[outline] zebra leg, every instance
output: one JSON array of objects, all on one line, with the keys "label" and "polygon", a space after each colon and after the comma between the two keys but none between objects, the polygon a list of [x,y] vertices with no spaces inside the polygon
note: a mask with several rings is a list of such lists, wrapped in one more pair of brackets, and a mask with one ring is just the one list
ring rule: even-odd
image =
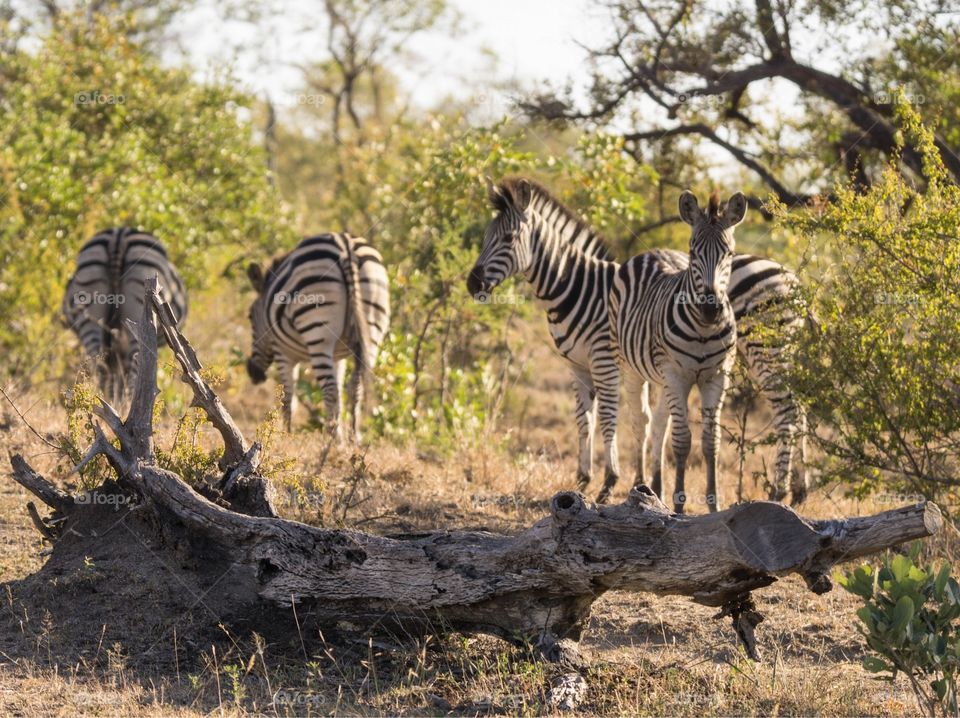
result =
[{"label": "zebra leg", "polygon": [[717,476],[719,465],[720,427],[720,419],[727,383],[727,372],[722,370],[700,385],[703,424],[702,435],[702,446],[706,469],[706,499],[708,508],[711,513],[717,511],[721,503],[717,488]]},{"label": "zebra leg", "polygon": [[299,363],[290,360],[280,352],[276,357],[276,363],[283,387],[282,412],[284,422],[287,432],[293,432],[293,419],[297,410],[298,402],[296,391],[297,382],[299,374]]},{"label": "zebra leg", "polygon": [[342,440],[342,432],[340,419],[342,410],[341,388],[343,372],[345,367],[344,359],[334,363],[331,346],[330,353],[312,357],[311,361],[313,374],[321,387],[325,410],[325,426],[338,442]]},{"label": "zebra leg", "polygon": [[614,365],[614,370],[596,378],[597,393],[597,413],[604,444],[606,466],[604,484],[597,498],[597,503],[605,503],[619,479],[620,472],[617,439],[617,421],[619,410],[620,389],[619,374]]},{"label": "zebra leg", "polygon": [[663,485],[662,476],[665,439],[671,423],[671,416],[669,410],[669,405],[666,399],[665,392],[661,390],[659,400],[655,405],[655,410],[651,422],[650,440],[652,464],[652,474],[651,489],[657,497],[663,500]]},{"label": "zebra leg", "polygon": [[579,440],[579,463],[577,477],[577,487],[579,491],[584,491],[589,484],[591,478],[595,428],[596,424],[595,399],[596,394],[591,376],[587,370],[574,369],[574,377],[573,386],[576,397],[576,418]]},{"label": "zebra leg", "polygon": [[791,505],[797,506],[803,503],[806,498],[809,489],[806,471],[806,443],[807,421],[804,409],[797,404],[797,433],[794,447],[797,453],[795,464],[791,476]]},{"label": "zebra leg", "polygon": [[348,402],[351,414],[351,431],[354,443],[359,445],[361,441],[361,432],[360,428],[363,398],[364,389],[360,370],[355,364],[348,387]]},{"label": "zebra leg", "polygon": [[633,434],[636,445],[635,469],[634,486],[646,484],[646,474],[645,476],[647,447],[651,416],[649,397],[649,384],[634,372],[628,370],[625,379],[625,389],[627,400],[630,404],[630,412]]},{"label": "zebra leg", "polygon": [[689,455],[691,443],[691,435],[688,418],[688,399],[692,385],[685,381],[668,379],[668,383],[664,387],[663,396],[661,403],[665,402],[670,412],[672,429],[671,434],[673,451],[676,464],[675,483],[675,490],[673,496],[675,513],[683,513],[686,501],[685,484],[685,474],[686,462]]},{"label": "zebra leg", "polygon": [[768,398],[773,408],[775,425],[777,434],[777,440],[774,482],[768,498],[774,501],[781,501],[786,497],[788,490],[788,482],[792,472],[793,456],[797,431],[797,408],[785,392],[771,392]]}]

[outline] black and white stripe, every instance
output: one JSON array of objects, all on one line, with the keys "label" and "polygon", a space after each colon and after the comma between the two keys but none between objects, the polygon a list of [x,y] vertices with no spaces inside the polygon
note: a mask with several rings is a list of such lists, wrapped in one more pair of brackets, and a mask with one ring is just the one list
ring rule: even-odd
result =
[{"label": "black and white stripe", "polygon": [[119,401],[135,380],[138,350],[136,337],[127,326],[127,320],[139,322],[142,317],[145,282],[157,275],[162,290],[180,324],[187,313],[187,296],[181,277],[168,257],[164,245],[153,235],[128,227],[103,230],[84,244],[79,253],[75,272],[68,283],[62,306],[66,323],[77,335],[86,353],[94,362],[100,388],[114,401]]},{"label": "black and white stripe", "polygon": [[266,272],[257,264],[248,266],[248,274],[258,295],[250,310],[253,333],[252,353],[247,363],[248,372],[254,383],[263,382],[270,364],[276,362],[284,388],[283,415],[289,431],[296,407],[296,382],[300,363],[309,362],[314,379],[321,385],[328,424],[338,438],[342,437],[340,419],[342,410],[341,389],[345,375],[347,358],[354,358],[355,367],[348,390],[352,414],[352,431],[356,441],[360,438],[359,425],[364,383],[375,364],[379,347],[389,327],[390,309],[388,278],[381,255],[362,238],[340,233],[305,238],[289,255],[275,261]]},{"label": "black and white stripe", "polygon": [[[772,423],[777,443],[771,500],[783,500],[790,491],[792,503],[799,504],[805,499],[808,489],[806,473],[806,413],[790,391],[784,380],[788,367],[787,346],[804,321],[803,314],[793,307],[799,285],[798,278],[783,266],[771,260],[751,255],[739,254],[734,257],[727,295],[732,306],[737,324],[737,350],[749,376],[759,392],[771,405],[773,416]],[[688,255],[674,250],[658,250],[663,262],[673,271],[683,271],[688,265]],[[637,479],[644,481],[644,467],[647,442],[639,436]],[[662,447],[653,447],[653,451],[662,451]]]},{"label": "black and white stripe", "polygon": [[[598,498],[604,501],[617,477],[616,429],[619,395],[613,391],[597,392],[595,386],[619,385],[619,372],[609,334],[607,292],[620,265],[612,261],[603,239],[546,190],[530,180],[516,179],[489,186],[490,199],[498,214],[486,231],[481,253],[467,280],[471,294],[483,296],[515,273],[541,285],[535,291],[545,309],[557,349],[572,366],[577,404],[577,422],[580,448],[578,482],[582,490],[590,480],[593,435],[597,412],[601,416],[607,459],[607,480]],[[727,294],[738,323],[737,349],[755,383],[773,406],[778,440],[776,471],[777,487],[784,488],[787,475],[792,475],[794,500],[802,499],[806,487],[803,474],[804,413],[783,385],[783,347],[790,329],[800,321],[788,305],[797,283],[796,277],[776,262],[749,255],[735,255]],[[634,428],[639,434],[636,475],[637,483],[645,482],[650,406],[644,399],[645,413]],[[674,273],[688,268],[689,254],[670,250],[656,250],[664,266]],[[800,460],[791,474],[791,463],[795,447],[800,448]],[[583,355],[593,358],[593,362],[574,361]],[[540,246],[536,253],[528,245],[535,240]],[[768,329],[757,337],[756,326]],[[528,266],[534,256],[539,268]]]},{"label": "black and white stripe", "polygon": [[529,281],[540,304],[546,311],[551,335],[557,349],[570,365],[573,373],[579,445],[578,485],[581,491],[589,484],[592,471],[593,439],[598,416],[604,443],[606,464],[604,485],[598,500],[605,500],[620,474],[616,437],[619,396],[619,370],[610,343],[607,300],[618,265],[602,257],[605,251],[599,237],[541,186],[526,179],[512,179],[488,186],[489,198],[498,214],[486,229],[481,252],[468,277],[468,290],[476,297],[489,293],[509,277],[520,273]]},{"label": "black and white stripe", "polygon": [[[625,375],[626,392],[632,405],[638,440],[646,436],[644,421],[649,422],[648,381],[661,387],[662,397],[653,421],[652,446],[661,448],[668,423],[672,423],[672,443],[676,465],[674,509],[682,513],[686,500],[684,486],[686,462],[691,444],[688,414],[688,396],[694,384],[700,388],[703,422],[702,446],[707,470],[707,506],[714,512],[720,504],[716,486],[720,429],[719,419],[729,376],[736,355],[737,325],[727,292],[735,254],[733,228],[745,218],[746,199],[737,192],[723,208],[715,194],[707,210],[701,210],[693,194],[685,191],[680,197],[680,215],[692,228],[688,267],[678,272],[661,251],[651,251],[630,259],[619,268],[609,300],[611,338]],[[660,496],[662,484],[662,450],[654,450],[652,490]]]}]

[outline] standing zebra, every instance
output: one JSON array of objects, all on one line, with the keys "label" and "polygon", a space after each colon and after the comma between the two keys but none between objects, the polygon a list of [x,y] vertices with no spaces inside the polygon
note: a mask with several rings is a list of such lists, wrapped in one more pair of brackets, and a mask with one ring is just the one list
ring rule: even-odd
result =
[{"label": "standing zebra", "polygon": [[508,179],[495,186],[488,180],[488,196],[497,214],[486,229],[480,254],[468,277],[468,291],[476,297],[486,295],[511,276],[521,274],[530,282],[537,298],[546,311],[551,335],[557,349],[570,365],[573,373],[579,443],[578,488],[584,491],[591,480],[594,436],[598,413],[605,450],[605,481],[597,501],[606,501],[620,474],[616,436],[619,395],[619,370],[611,346],[607,315],[607,299],[618,265],[606,259],[601,239],[543,187],[526,179]]},{"label": "standing zebra", "polygon": [[263,383],[269,366],[276,361],[284,388],[283,411],[287,429],[291,430],[296,404],[296,384],[300,362],[309,361],[315,380],[321,384],[328,424],[337,438],[343,438],[340,420],[342,411],[341,390],[345,375],[347,356],[353,356],[355,365],[348,390],[352,416],[352,431],[356,442],[360,440],[360,411],[363,400],[363,388],[375,364],[379,347],[389,327],[390,311],[388,279],[381,255],[362,238],[340,233],[321,235],[305,239],[290,253],[274,262],[266,272],[257,263],[248,266],[248,275],[258,295],[249,311],[253,332],[252,352],[247,364],[248,375],[255,384]]},{"label": "standing zebra", "polygon": [[[798,277],[781,265],[766,258],[739,254],[734,257],[727,295],[733,308],[737,326],[737,343],[738,353],[758,391],[767,399],[773,411],[772,422],[777,439],[774,479],[769,495],[772,500],[781,501],[790,491],[792,504],[797,505],[804,501],[808,490],[805,462],[806,454],[806,413],[785,384],[784,377],[788,369],[785,345],[804,323],[803,315],[795,310],[793,304],[799,285]],[[637,448],[637,483],[645,483],[645,466],[647,429],[650,419],[649,407],[645,401],[633,411],[641,411],[644,415],[634,417],[639,444]],[[688,267],[688,255],[674,250],[657,250],[666,265],[673,271],[682,271]],[[661,408],[661,417],[668,417],[666,410]],[[662,447],[653,447],[653,451],[662,452]]]},{"label": "standing zebra", "polygon": [[[595,385],[619,384],[619,372],[610,339],[607,294],[619,265],[611,261],[603,240],[541,186],[527,179],[509,179],[496,186],[488,182],[488,195],[498,215],[487,228],[481,252],[467,280],[470,293],[483,296],[511,276],[521,273],[540,288],[535,291],[545,309],[556,347],[570,364],[574,374],[580,452],[577,478],[581,491],[589,484],[596,412],[600,414],[607,457],[607,479],[597,499],[603,502],[616,481],[616,424],[620,391],[595,392]],[[803,498],[802,437],[797,441],[797,432],[804,426],[802,410],[782,387],[781,331],[796,320],[765,309],[789,297],[797,279],[781,266],[769,260],[747,255],[735,256],[728,294],[739,324],[772,326],[774,335],[759,339],[747,329],[738,333],[738,348],[750,373],[774,407],[778,435],[777,486],[783,486],[791,465],[793,446],[799,442],[801,454],[794,491],[794,502]],[[645,459],[650,410],[646,405],[646,413],[639,417],[636,482],[645,483]],[[657,250],[672,272],[686,269],[689,255],[671,250]],[[586,356],[594,361],[586,363],[570,358]]]},{"label": "standing zebra", "polygon": [[735,243],[732,229],[746,217],[746,198],[739,192],[723,207],[715,193],[706,211],[701,210],[693,193],[685,190],[679,201],[680,217],[692,227],[688,267],[678,272],[657,250],[634,257],[620,267],[608,302],[613,345],[624,370],[627,394],[635,408],[635,417],[648,413],[647,382],[661,386],[663,394],[653,425],[653,492],[661,496],[662,445],[669,412],[672,423],[672,442],[676,464],[675,510],[682,513],[687,498],[684,491],[685,468],[691,441],[687,412],[689,392],[695,384],[700,388],[703,420],[703,449],[707,474],[707,505],[714,512],[720,503],[716,488],[720,431],[719,419],[729,375],[736,355],[737,329],[734,312],[727,294],[733,264]]},{"label": "standing zebra", "polygon": [[135,383],[138,363],[138,339],[127,325],[127,320],[138,322],[142,319],[145,282],[157,275],[165,299],[170,304],[179,325],[183,322],[187,311],[187,296],[181,277],[169,259],[162,243],[154,236],[127,226],[100,231],[82,247],[78,255],[76,270],[68,283],[62,306],[65,322],[77,335],[86,353],[94,363],[99,386],[113,402],[120,401],[129,387]]}]

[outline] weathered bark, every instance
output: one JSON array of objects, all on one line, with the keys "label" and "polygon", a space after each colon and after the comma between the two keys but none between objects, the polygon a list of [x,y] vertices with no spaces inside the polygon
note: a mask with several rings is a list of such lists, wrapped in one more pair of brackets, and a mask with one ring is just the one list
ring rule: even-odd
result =
[{"label": "weathered bark", "polygon": [[[135,403],[126,422],[104,411],[121,444],[119,450],[98,431],[93,451],[107,454],[122,484],[148,500],[162,520],[174,519],[202,545],[216,544],[229,563],[246,574],[249,603],[309,603],[318,618],[421,632],[444,626],[538,643],[547,658],[563,660],[576,658],[569,639],[578,640],[595,600],[609,589],[691,596],[698,603],[720,607],[754,656],[753,630],[762,618],[753,605],[751,592],[793,572],[802,575],[816,594],[831,589],[828,573],[832,565],[937,532],[943,519],[933,503],[921,503],[869,517],[819,521],[806,520],[787,507],[772,502],[754,502],[706,516],[674,516],[644,487],[633,491],[622,506],[594,506],[577,493],[563,491],[552,498],[549,515],[519,535],[507,536],[484,532],[444,531],[389,537],[348,530],[328,530],[276,518],[265,481],[255,475],[259,447],[247,448],[239,431],[201,375],[199,361],[174,324],[153,283],[147,289],[147,312],[154,311],[194,393],[194,403],[206,410],[228,444],[221,487],[245,514],[205,499],[174,474],[155,465],[150,437],[130,433],[149,430],[156,379],[141,372],[140,381],[153,387],[138,387],[135,397],[151,409]],[[56,490],[18,456],[13,457],[14,479],[63,514],[75,508],[69,497]],[[145,316],[142,350],[156,352],[156,325]],[[237,485],[253,485],[254,505],[237,499]]]}]

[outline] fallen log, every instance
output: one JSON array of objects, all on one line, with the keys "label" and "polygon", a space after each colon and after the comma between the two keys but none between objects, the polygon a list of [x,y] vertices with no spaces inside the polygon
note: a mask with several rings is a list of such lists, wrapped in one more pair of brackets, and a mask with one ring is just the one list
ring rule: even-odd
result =
[{"label": "fallen log", "polygon": [[[101,453],[107,456],[123,489],[138,494],[163,522],[175,522],[201,546],[218,548],[202,559],[220,561],[245,577],[236,588],[251,605],[265,602],[280,606],[308,603],[320,621],[349,622],[370,631],[387,628],[420,633],[445,628],[492,634],[514,642],[532,642],[550,660],[577,663],[576,647],[594,602],[608,590],[621,590],[690,596],[696,602],[720,608],[719,616],[729,616],[750,655],[757,656],[754,629],[762,619],[753,602],[751,593],[793,572],[802,576],[815,594],[830,590],[829,572],[833,565],[938,532],[943,520],[936,504],[924,502],[872,516],[831,520],[808,520],[782,504],[762,501],[744,504],[707,516],[674,515],[647,489],[633,490],[623,505],[596,506],[575,492],[561,492],[551,499],[549,515],[522,533],[510,536],[474,531],[443,531],[387,537],[346,530],[328,530],[276,517],[269,482],[256,474],[260,447],[247,445],[235,423],[203,378],[196,354],[176,327],[154,280],[147,285],[144,317],[137,328],[145,360],[126,420],[104,401],[96,413],[119,440],[118,448],[97,424],[94,443],[82,463]],[[173,473],[157,466],[153,453],[153,413],[158,324],[194,393],[193,405],[204,408],[225,444],[219,495],[204,497]],[[13,478],[65,517],[84,508],[35,472],[20,456],[13,456]]]}]

